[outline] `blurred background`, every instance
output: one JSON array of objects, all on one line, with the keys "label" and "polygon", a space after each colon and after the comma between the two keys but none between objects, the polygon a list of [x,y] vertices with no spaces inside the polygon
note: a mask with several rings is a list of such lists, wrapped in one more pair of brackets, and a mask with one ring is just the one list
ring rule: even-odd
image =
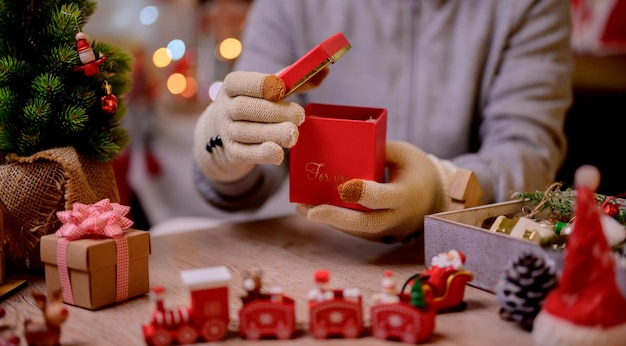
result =
[{"label": "blurred background", "polygon": [[[124,124],[131,134],[131,145],[114,164],[123,204],[131,206],[136,228],[143,229],[177,218],[247,219],[250,215],[228,215],[210,207],[197,195],[192,182],[192,134],[196,119],[209,103],[242,50],[240,39],[243,25],[253,0],[102,0],[83,30],[91,39],[111,42],[126,48],[135,56],[133,88],[127,97],[128,112]],[[610,195],[623,195],[626,191],[626,181],[620,167],[623,132],[621,125],[626,115],[626,0],[571,0],[574,30],[571,38],[575,51],[574,101],[565,127],[570,143],[569,153],[557,178],[568,186],[572,184],[574,170],[582,164],[594,164],[602,171],[603,179],[599,192]],[[266,217],[292,212],[271,202],[254,217]]]},{"label": "blurred background", "polygon": [[136,228],[146,229],[155,224],[180,216],[192,216],[227,217],[206,204],[197,194],[192,184],[192,134],[196,119],[211,101],[225,75],[230,71],[241,50],[240,35],[251,0],[100,0],[94,14],[82,29],[93,40],[106,41],[127,49],[134,57],[132,91],[126,95],[128,110],[123,123],[130,133],[131,144],[114,164],[122,203],[131,206]]}]

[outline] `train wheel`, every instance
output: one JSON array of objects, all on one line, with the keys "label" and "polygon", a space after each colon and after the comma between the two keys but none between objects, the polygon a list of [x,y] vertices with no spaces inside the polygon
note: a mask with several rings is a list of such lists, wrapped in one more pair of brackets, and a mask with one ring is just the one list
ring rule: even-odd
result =
[{"label": "train wheel", "polygon": [[251,340],[259,340],[261,337],[261,333],[259,329],[253,326],[250,327],[246,329],[245,335],[246,339]]},{"label": "train wheel", "polygon": [[212,319],[204,322],[201,329],[200,335],[207,341],[215,341],[222,340],[225,336],[227,332],[227,327],[225,322],[218,319]]},{"label": "train wheel", "polygon": [[418,341],[417,332],[413,326],[412,324],[408,324],[404,329],[403,332],[402,341],[406,343],[416,344]]},{"label": "train wheel", "polygon": [[155,346],[168,346],[172,344],[173,339],[169,331],[163,328],[157,327],[154,331],[152,337],[152,344]]},{"label": "train wheel", "polygon": [[199,333],[196,330],[196,329],[189,325],[183,325],[179,330],[176,338],[179,344],[191,344],[196,342],[198,338]]},{"label": "train wheel", "polygon": [[276,330],[276,337],[281,340],[286,340],[291,338],[292,332],[281,320],[277,325]]},{"label": "train wheel", "polygon": [[359,329],[355,322],[354,321],[350,321],[346,323],[347,324],[343,327],[342,331],[345,338],[357,338],[359,335]]},{"label": "train wheel", "polygon": [[417,338],[412,334],[407,334],[403,336],[402,341],[405,343],[412,344],[416,344],[417,342]]},{"label": "train wheel", "polygon": [[385,327],[383,326],[376,326],[375,328],[374,326],[372,333],[374,336],[375,337],[379,339],[385,340],[388,338],[388,334]]},{"label": "train wheel", "polygon": [[311,331],[315,339],[325,339],[328,337],[329,333],[329,331],[324,327],[318,326],[314,328]]}]

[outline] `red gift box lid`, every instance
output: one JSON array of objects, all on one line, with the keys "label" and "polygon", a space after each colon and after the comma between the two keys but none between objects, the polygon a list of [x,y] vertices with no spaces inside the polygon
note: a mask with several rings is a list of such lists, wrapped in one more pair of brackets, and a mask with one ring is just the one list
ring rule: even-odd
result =
[{"label": "red gift box lid", "polygon": [[335,62],[351,48],[351,45],[343,34],[340,31],[329,38],[312,49],[294,63],[283,70],[279,75],[286,85],[286,96],[290,94],[329,64]]}]

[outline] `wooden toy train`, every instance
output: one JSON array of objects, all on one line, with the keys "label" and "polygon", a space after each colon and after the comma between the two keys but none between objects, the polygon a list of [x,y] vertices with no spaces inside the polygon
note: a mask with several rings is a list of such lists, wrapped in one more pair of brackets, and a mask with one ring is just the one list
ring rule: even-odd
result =
[{"label": "wooden toy train", "polygon": [[[386,340],[396,340],[415,344],[428,339],[435,328],[435,319],[437,312],[462,307],[465,283],[472,280],[472,273],[462,269],[448,268],[446,273],[436,267],[428,270],[407,280],[400,292],[395,291],[395,282],[390,271],[386,271],[381,284],[381,292],[373,296],[370,313],[371,322],[369,328],[373,337]],[[146,344],[153,346],[221,341],[227,337],[230,323],[228,289],[232,276],[227,268],[222,266],[181,271],[181,280],[191,294],[191,306],[166,310],[163,300],[164,290],[161,286],[153,288],[150,294],[156,305],[149,323],[142,326]],[[315,272],[315,286],[308,294],[309,321],[307,330],[315,339],[324,339],[332,337],[357,338],[365,335],[367,331],[363,318],[363,300],[358,289],[330,289],[329,284],[329,271],[319,270]],[[242,275],[246,294],[242,296],[242,307],[239,311],[238,335],[243,339],[256,340],[265,338],[286,339],[294,338],[296,334],[295,301],[285,295],[279,287],[269,289],[267,293],[261,291],[261,272],[252,273],[245,271]]]}]

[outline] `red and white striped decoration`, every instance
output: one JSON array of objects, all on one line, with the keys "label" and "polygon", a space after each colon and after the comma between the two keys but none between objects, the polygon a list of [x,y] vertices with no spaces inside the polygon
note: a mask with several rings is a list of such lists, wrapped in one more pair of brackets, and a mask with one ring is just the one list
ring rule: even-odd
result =
[{"label": "red and white striped decoration", "polygon": [[176,326],[183,323],[188,323],[190,315],[189,308],[185,307],[175,309],[162,311],[157,310],[153,312],[152,320],[156,325],[163,326],[167,327]]}]

